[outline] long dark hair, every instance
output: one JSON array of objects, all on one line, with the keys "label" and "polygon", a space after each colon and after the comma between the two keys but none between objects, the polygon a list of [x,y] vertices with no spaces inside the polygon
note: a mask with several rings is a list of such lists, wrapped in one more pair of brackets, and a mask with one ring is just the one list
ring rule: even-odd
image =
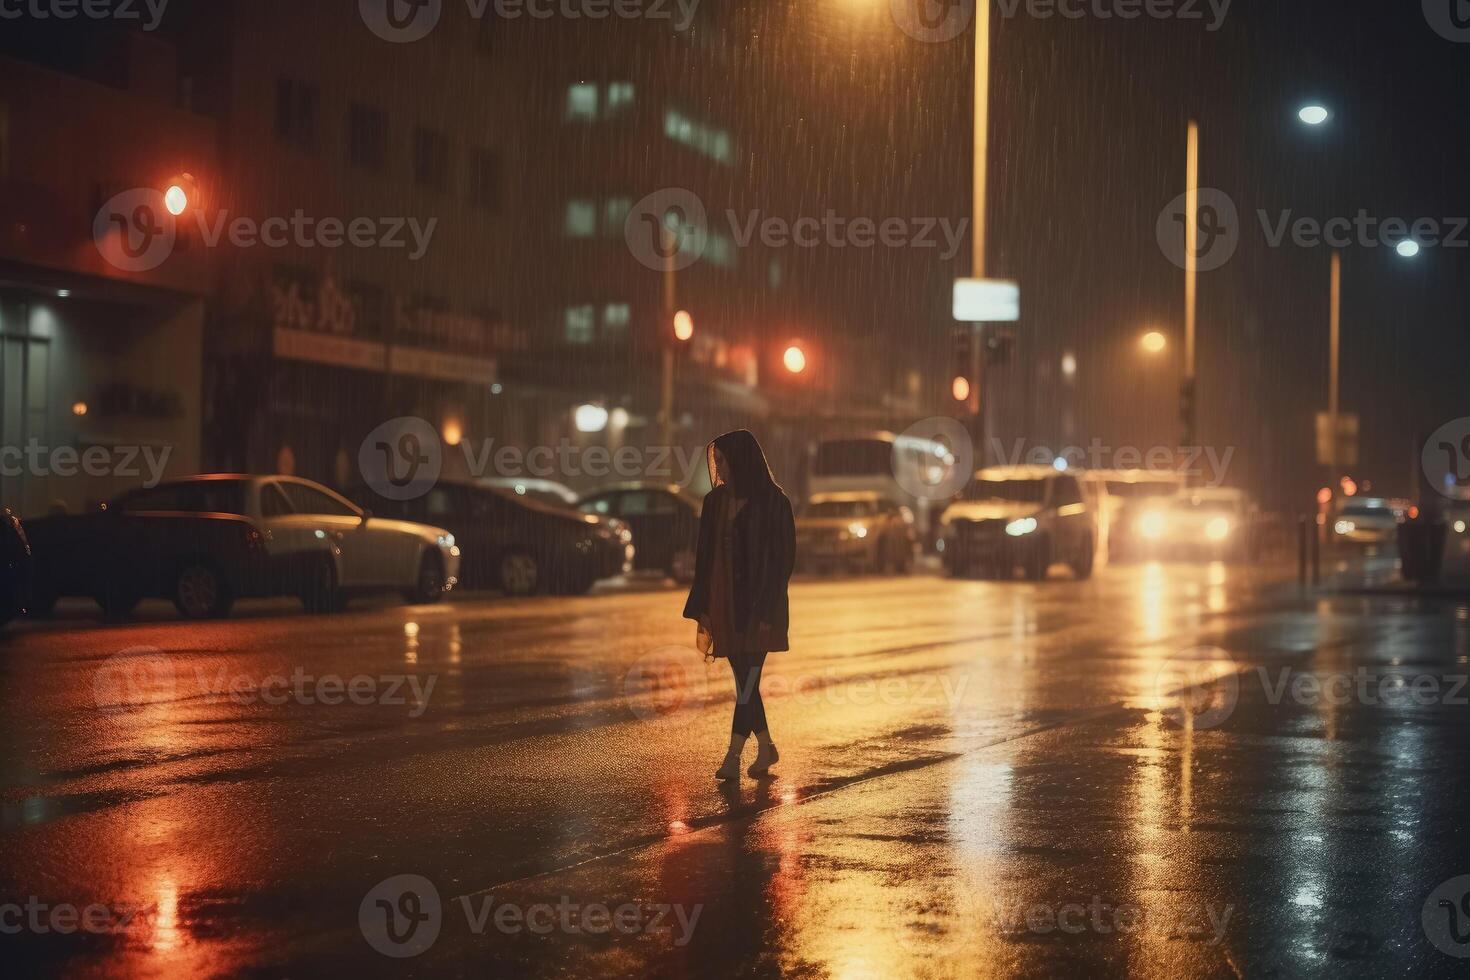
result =
[{"label": "long dark hair", "polygon": [[[772,475],[762,448],[754,435],[749,430],[739,429],[724,433],[707,446],[707,463],[712,487],[726,484],[736,496],[744,498],[762,497],[768,494],[783,492]],[[718,467],[715,456],[716,449],[724,456],[726,467]]]}]

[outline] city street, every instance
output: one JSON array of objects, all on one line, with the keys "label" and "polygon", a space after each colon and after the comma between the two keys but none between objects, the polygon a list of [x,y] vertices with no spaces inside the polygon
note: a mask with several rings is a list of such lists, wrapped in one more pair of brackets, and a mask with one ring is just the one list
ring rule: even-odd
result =
[{"label": "city street", "polygon": [[579,599],[463,597],[436,606],[356,605],[340,616],[303,616],[290,604],[243,606],[231,621],[184,624],[162,603],[145,603],[137,623],[102,628],[79,606],[50,623],[20,623],[0,639],[0,720],[4,749],[1,893],[5,956],[21,975],[775,976],[1020,975],[1460,975],[1470,948],[1459,906],[1470,869],[1470,689],[1470,600],[1300,593],[1289,568],[1146,564],[1102,568],[1091,581],[989,582],[939,578],[799,579],[791,587],[791,652],[771,655],[763,690],[780,759],[773,779],[722,790],[712,777],[727,741],[733,690],[726,665],[700,663],[678,589],[619,587]]}]

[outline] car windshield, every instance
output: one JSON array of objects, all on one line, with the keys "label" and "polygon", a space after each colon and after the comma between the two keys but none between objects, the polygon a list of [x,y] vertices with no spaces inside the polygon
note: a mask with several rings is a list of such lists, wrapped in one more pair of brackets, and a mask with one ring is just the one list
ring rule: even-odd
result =
[{"label": "car windshield", "polygon": [[871,516],[874,510],[873,503],[867,500],[831,500],[810,503],[804,511],[804,517],[821,519],[826,518],[854,518]]},{"label": "car windshield", "polygon": [[977,480],[965,491],[965,497],[970,500],[979,501],[988,500],[1031,503],[1040,503],[1045,500],[1047,480]]},{"label": "car windshield", "polygon": [[1127,499],[1141,499],[1171,496],[1177,492],[1178,485],[1170,482],[1141,480],[1136,482],[1120,481],[1106,481],[1107,492],[1112,496]]}]

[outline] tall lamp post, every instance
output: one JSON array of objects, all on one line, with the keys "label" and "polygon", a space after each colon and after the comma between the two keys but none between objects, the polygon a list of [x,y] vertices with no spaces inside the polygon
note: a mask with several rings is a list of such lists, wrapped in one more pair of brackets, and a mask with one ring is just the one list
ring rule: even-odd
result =
[{"label": "tall lamp post", "polygon": [[[973,142],[972,205],[972,279],[984,280],[986,272],[986,213],[990,47],[990,3],[986,0],[976,5],[973,95]],[[989,395],[986,377],[985,326],[983,322],[972,323],[970,377],[974,379],[973,389],[969,394],[971,411],[976,421],[975,443],[980,446],[978,464],[982,468],[987,462],[989,427],[987,423]]]},{"label": "tall lamp post", "polygon": [[661,446],[670,447],[672,443],[675,359],[675,349],[678,344],[689,341],[693,335],[693,318],[687,311],[676,310],[676,279],[677,237],[673,231],[665,227],[663,234],[666,259],[663,278],[662,304],[663,308],[661,393],[659,415]]}]

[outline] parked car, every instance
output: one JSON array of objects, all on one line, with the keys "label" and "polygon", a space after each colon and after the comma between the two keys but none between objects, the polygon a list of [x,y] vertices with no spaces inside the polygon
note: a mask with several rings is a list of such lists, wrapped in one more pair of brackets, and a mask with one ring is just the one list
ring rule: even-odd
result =
[{"label": "parked car", "polygon": [[1043,466],[1019,465],[982,469],[941,516],[941,553],[945,568],[952,576],[982,575],[1009,578],[1019,564],[1028,580],[1044,579],[1053,562],[1066,562],[1080,579],[1092,574],[1097,543],[1096,519],[1076,475]]},{"label": "parked car", "polygon": [[1258,512],[1246,492],[1236,488],[1217,487],[1189,489],[1172,498],[1160,501],[1141,512],[1136,521],[1135,534],[1145,554],[1190,558],[1196,557],[1255,560],[1258,544]]},{"label": "parked car", "polygon": [[181,614],[189,618],[225,616],[236,598],[298,595],[310,611],[332,611],[351,595],[395,591],[414,602],[435,602],[456,584],[461,557],[451,533],[441,528],[375,517],[320,484],[289,476],[211,474],[126,492],[93,513],[44,517],[28,524],[35,561],[35,611],[45,615],[61,596],[92,596],[110,616],[125,616],[145,597],[171,598]]},{"label": "parked car", "polygon": [[402,519],[426,521],[449,528],[465,551],[459,582],[463,588],[496,589],[517,597],[542,592],[565,594],[584,594],[597,580],[623,574],[634,554],[631,533],[617,521],[538,501],[534,496],[480,484],[440,480],[423,496],[405,501],[384,500],[369,488],[359,487],[350,493],[359,503]]},{"label": "parked car", "polygon": [[1376,548],[1397,541],[1398,526],[1404,519],[1407,505],[1374,497],[1353,497],[1341,500],[1332,523],[1333,533],[1337,543],[1350,547]]},{"label": "parked car", "polygon": [[512,491],[518,496],[529,497],[538,501],[560,507],[575,508],[578,502],[578,497],[575,491],[563,484],[549,479],[526,477],[483,477],[475,482],[483,486]]},{"label": "parked car", "polygon": [[813,495],[796,518],[797,561],[800,568],[838,568],[879,572],[891,569],[904,574],[911,570],[918,545],[914,516],[910,510],[878,493],[870,492],[825,493]]},{"label": "parked car", "polygon": [[26,533],[19,519],[8,509],[0,509],[0,626],[4,625],[24,611],[29,598],[32,569],[32,555]]},{"label": "parked car", "polygon": [[701,501],[675,484],[652,484],[630,483],[606,487],[583,497],[578,506],[581,511],[592,515],[617,517],[629,527],[636,552],[633,563],[634,570],[658,570],[680,582],[688,582],[693,580]]},{"label": "parked car", "polygon": [[1403,579],[1422,585],[1431,585],[1446,581],[1460,586],[1470,579],[1470,501],[1448,499],[1435,501],[1422,507],[1411,506],[1406,513],[1406,518],[1397,528],[1399,554]]}]

